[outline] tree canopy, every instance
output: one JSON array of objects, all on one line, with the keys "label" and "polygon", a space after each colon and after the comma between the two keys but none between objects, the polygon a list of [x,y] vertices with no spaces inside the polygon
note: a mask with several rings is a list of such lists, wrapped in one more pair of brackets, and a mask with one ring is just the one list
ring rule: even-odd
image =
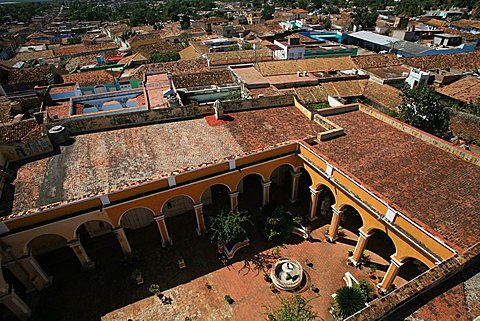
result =
[{"label": "tree canopy", "polygon": [[442,103],[434,88],[432,88],[423,84],[420,84],[413,89],[406,87],[401,90],[402,103],[399,107],[399,115],[401,120],[411,125],[434,135],[440,135],[445,132],[448,128],[450,117],[450,113],[446,105]]},{"label": "tree canopy", "polygon": [[175,61],[179,60],[181,58],[178,52],[174,51],[163,51],[161,52],[153,52],[149,57],[149,61],[152,63],[157,63]]}]

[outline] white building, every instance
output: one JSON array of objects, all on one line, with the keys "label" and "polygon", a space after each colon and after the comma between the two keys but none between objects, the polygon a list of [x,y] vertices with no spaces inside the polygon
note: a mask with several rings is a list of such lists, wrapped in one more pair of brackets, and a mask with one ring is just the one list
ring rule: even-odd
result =
[{"label": "white building", "polygon": [[275,40],[273,45],[267,46],[272,52],[274,60],[280,60],[303,59],[305,54],[305,46],[301,44],[299,38],[292,37],[285,40],[279,40],[281,41]]}]

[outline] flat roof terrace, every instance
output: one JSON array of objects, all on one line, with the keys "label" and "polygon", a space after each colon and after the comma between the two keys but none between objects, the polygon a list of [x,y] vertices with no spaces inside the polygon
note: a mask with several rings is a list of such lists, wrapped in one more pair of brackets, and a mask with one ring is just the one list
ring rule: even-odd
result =
[{"label": "flat roof terrace", "polygon": [[75,137],[76,142],[69,146],[61,146],[61,153],[56,155],[29,163],[19,168],[15,184],[12,214],[58,202],[64,202],[104,191],[165,174],[184,168],[208,163],[228,157],[266,148],[281,143],[313,136],[324,129],[304,116],[295,106],[237,112],[230,115],[233,120],[218,122],[213,115],[202,118],[81,135]]},{"label": "flat roof terrace", "polygon": [[344,128],[345,135],[331,140],[322,142],[314,147],[318,153],[338,165],[341,170],[350,173],[366,188],[377,191],[387,198],[393,206],[398,207],[413,219],[428,226],[430,230],[453,245],[455,249],[462,252],[480,241],[478,230],[480,223],[480,167],[475,165],[392,126],[361,111],[354,111],[326,117],[331,121]]}]

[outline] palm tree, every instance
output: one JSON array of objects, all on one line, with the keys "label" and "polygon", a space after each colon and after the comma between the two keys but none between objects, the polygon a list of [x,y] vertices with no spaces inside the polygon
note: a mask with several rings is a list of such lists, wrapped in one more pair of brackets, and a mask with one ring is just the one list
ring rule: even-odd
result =
[{"label": "palm tree", "polygon": [[333,313],[335,317],[342,320],[352,315],[360,310],[365,307],[365,304],[367,299],[365,293],[358,287],[349,287],[345,286],[337,290],[334,302],[332,304],[333,309]]}]

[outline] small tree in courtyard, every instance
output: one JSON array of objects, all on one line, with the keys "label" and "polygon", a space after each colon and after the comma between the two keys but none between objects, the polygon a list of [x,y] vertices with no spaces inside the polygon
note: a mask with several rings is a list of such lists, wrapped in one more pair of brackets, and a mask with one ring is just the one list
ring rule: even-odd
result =
[{"label": "small tree in courtyard", "polygon": [[216,240],[220,244],[229,246],[235,243],[243,241],[247,238],[247,232],[245,227],[248,223],[252,224],[246,212],[234,212],[226,213],[222,210],[218,216],[212,218],[211,228],[213,232],[212,240]]},{"label": "small tree in courtyard", "polygon": [[399,115],[401,120],[411,125],[434,135],[440,135],[447,130],[450,118],[450,114],[448,108],[440,101],[439,97],[434,89],[422,84],[420,84],[413,89],[406,87],[401,91],[402,103],[399,107]]},{"label": "small tree in courtyard", "polygon": [[333,311],[333,315],[338,319],[342,320],[352,315],[360,310],[365,307],[365,304],[367,300],[367,297],[364,291],[357,286],[351,287],[345,286],[337,290],[335,298],[332,304]]},{"label": "small tree in courtyard", "polygon": [[280,306],[276,308],[268,307],[267,318],[271,321],[311,321],[317,319],[317,315],[312,309],[311,305],[309,304],[310,300],[306,300],[298,294],[293,297],[286,298],[279,296],[280,302]]},{"label": "small tree in courtyard", "polygon": [[294,227],[302,223],[302,218],[298,216],[294,216],[288,213],[283,206],[277,206],[273,208],[270,206],[265,206],[264,209],[266,213],[265,224],[265,228],[264,233],[268,240],[271,240],[277,237],[280,237],[285,239],[290,237]]}]

